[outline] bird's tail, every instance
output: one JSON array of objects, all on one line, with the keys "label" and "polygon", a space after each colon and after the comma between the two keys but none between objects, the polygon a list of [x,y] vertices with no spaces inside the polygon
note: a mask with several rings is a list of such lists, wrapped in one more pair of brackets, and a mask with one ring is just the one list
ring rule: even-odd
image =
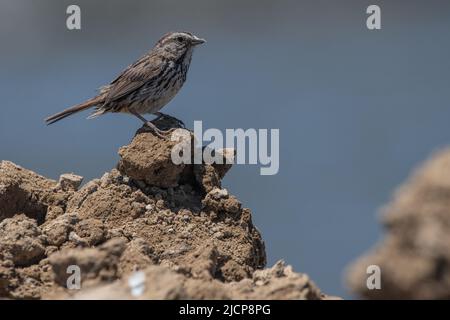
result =
[{"label": "bird's tail", "polygon": [[71,115],[87,109],[99,104],[103,103],[103,99],[101,96],[97,96],[82,103],[71,107],[58,113],[51,116],[45,119],[46,124],[49,125],[65,118]]}]

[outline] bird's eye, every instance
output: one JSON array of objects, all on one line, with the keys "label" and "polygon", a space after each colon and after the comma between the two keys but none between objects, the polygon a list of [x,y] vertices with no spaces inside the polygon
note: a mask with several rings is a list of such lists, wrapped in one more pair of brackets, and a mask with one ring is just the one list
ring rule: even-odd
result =
[{"label": "bird's eye", "polygon": [[177,37],[177,41],[181,43],[184,41],[184,38],[180,36],[181,37]]}]

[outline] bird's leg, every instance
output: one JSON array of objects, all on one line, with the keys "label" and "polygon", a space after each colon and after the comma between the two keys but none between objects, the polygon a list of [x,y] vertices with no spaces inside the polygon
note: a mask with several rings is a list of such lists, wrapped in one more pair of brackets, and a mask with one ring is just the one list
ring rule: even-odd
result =
[{"label": "bird's leg", "polygon": [[134,115],[142,121],[143,121],[145,125],[151,128],[157,136],[164,139],[166,138],[162,133],[162,131],[155,126],[152,122],[147,120],[141,115],[137,112],[133,110],[130,110],[130,113]]},{"label": "bird's leg", "polygon": [[155,112],[154,115],[158,116],[154,119],[151,121],[157,121],[162,118],[166,118],[171,120],[172,121],[176,122],[180,127],[185,128],[185,126],[184,122],[172,116],[165,114],[161,112]]},{"label": "bird's leg", "polygon": [[152,120],[153,121],[157,121],[163,117],[164,115],[164,114],[160,112],[157,112],[153,114],[157,116],[157,117]]}]

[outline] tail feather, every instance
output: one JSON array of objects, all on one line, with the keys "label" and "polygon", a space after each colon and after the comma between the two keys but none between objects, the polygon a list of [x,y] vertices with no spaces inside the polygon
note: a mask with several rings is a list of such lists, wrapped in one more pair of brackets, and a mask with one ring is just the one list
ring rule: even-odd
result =
[{"label": "tail feather", "polygon": [[71,107],[51,116],[45,119],[46,124],[48,125],[52,124],[69,116],[79,112],[90,108],[103,102],[101,98],[99,97],[95,97],[82,103]]},{"label": "tail feather", "polygon": [[96,108],[96,110],[86,118],[88,119],[92,119],[97,117],[105,113],[105,109],[101,108]]}]

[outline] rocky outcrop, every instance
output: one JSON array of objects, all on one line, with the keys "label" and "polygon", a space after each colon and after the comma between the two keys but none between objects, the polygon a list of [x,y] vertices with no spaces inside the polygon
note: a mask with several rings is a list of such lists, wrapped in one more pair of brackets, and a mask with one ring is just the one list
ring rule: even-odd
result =
[{"label": "rocky outcrop", "polygon": [[69,197],[71,193],[64,190],[54,181],[43,177],[31,171],[22,168],[8,161],[0,161],[0,221],[6,218],[12,217],[18,213],[22,213],[34,219],[39,223],[43,222],[45,218],[47,210],[52,206],[63,206]]},{"label": "rocky outcrop", "polygon": [[[58,182],[43,177],[7,161],[0,162],[0,297],[21,299],[60,298],[105,298],[168,299],[184,298],[321,299],[325,297],[306,275],[296,273],[280,262],[272,268],[263,270],[266,263],[264,243],[259,232],[253,224],[250,210],[243,207],[239,200],[221,187],[221,180],[232,165],[188,164],[175,165],[171,160],[170,153],[176,141],[160,138],[143,128],[138,131],[130,144],[120,149],[119,154],[121,158],[117,168],[80,187],[82,177],[71,174],[62,175]],[[67,285],[73,265],[80,269],[81,290],[68,290]],[[235,155],[229,150],[217,150],[226,158]]]},{"label": "rocky outcrop", "polygon": [[[450,299],[450,150],[448,149],[437,153],[413,174],[411,178],[397,191],[392,201],[383,211],[382,221],[386,231],[385,237],[375,248],[355,262],[347,271],[348,284],[352,291],[361,297],[372,299]],[[381,289],[369,290],[366,285],[367,274],[366,270],[369,265],[378,265],[381,272]]]},{"label": "rocky outcrop", "polygon": [[[286,266],[283,261],[279,261],[272,268],[268,269],[255,271],[252,277],[236,282],[222,282],[215,279],[206,280],[184,276],[163,266],[154,265],[116,281],[79,292],[71,296],[72,299],[189,299],[269,299],[336,299],[322,294],[306,275],[293,272],[290,266]],[[67,294],[60,294],[51,298],[65,298]]]}]

